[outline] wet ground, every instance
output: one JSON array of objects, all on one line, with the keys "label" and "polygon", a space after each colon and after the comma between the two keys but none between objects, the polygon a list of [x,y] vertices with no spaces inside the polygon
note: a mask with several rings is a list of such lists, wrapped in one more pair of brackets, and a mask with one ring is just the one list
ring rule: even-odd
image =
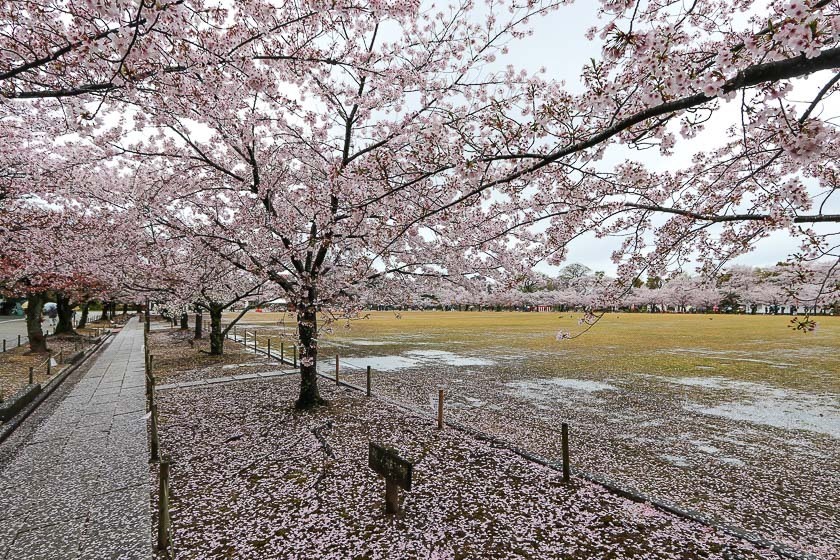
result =
[{"label": "wet ground", "polygon": [[[579,468],[602,474],[645,493],[703,513],[824,558],[840,558],[840,392],[836,388],[840,379],[840,342],[827,321],[819,338],[791,338],[780,321],[778,333],[762,323],[753,331],[740,328],[740,341],[716,342],[689,322],[684,333],[671,326],[671,337],[639,341],[618,330],[613,340],[602,329],[600,345],[564,345],[544,342],[551,336],[543,324],[494,327],[491,322],[472,330],[451,329],[446,335],[431,322],[428,328],[414,324],[402,329],[355,327],[322,340],[320,371],[333,375],[335,353],[340,354],[342,377],[363,385],[365,366],[372,366],[374,391],[433,413],[438,387],[446,390],[447,415],[554,459],[560,456],[560,423],[571,424],[573,463]],[[281,332],[262,324],[259,332]],[[715,317],[723,331],[725,318]]]}]

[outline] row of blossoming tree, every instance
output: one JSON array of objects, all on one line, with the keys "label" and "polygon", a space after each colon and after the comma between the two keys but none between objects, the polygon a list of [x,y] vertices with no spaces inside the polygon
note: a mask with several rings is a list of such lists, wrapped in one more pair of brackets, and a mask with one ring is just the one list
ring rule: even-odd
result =
[{"label": "row of blossoming tree", "polygon": [[[300,408],[320,404],[316,373],[320,312],[351,314],[372,290],[397,299],[410,291],[400,278],[419,278],[473,291],[516,286],[541,261],[562,264],[569,243],[586,231],[623,240],[613,256],[618,272],[603,297],[623,295],[641,276],[660,275],[690,265],[707,277],[766,237],[782,231],[802,241],[796,262],[837,261],[836,202],[838,145],[832,110],[840,79],[840,1],[700,0],[690,3],[647,0],[600,0],[598,25],[586,34],[601,46],[601,55],[582,66],[579,87],[566,87],[561,78],[506,64],[538,19],[566,9],[571,0],[506,0],[478,6],[467,0],[443,6],[417,1],[310,2],[158,0],[4,2],[0,8],[0,217],[3,287],[33,294],[46,287],[80,289],[85,282],[96,285],[101,298],[153,298],[186,311],[197,306],[210,312],[214,340],[221,345],[221,311],[256,293],[284,296],[296,310],[301,362]],[[662,170],[654,163],[686,145],[695,147],[691,163]],[[704,134],[704,128],[722,120],[732,125],[725,133]]]},{"label": "row of blossoming tree", "polygon": [[618,294],[615,290],[615,278],[591,271],[576,277],[553,277],[537,274],[518,286],[501,290],[493,284],[487,284],[484,290],[472,290],[457,286],[412,282],[410,286],[391,286],[367,293],[364,302],[366,307],[384,309],[397,308],[439,309],[464,311],[476,309],[542,311],[591,310],[647,310],[685,312],[721,310],[754,314],[779,313],[783,309],[792,314],[836,314],[840,304],[840,271],[827,262],[806,267],[784,264],[767,267],[733,266],[712,281],[702,276],[691,276],[681,273],[665,279],[655,276],[635,281],[631,287]]}]

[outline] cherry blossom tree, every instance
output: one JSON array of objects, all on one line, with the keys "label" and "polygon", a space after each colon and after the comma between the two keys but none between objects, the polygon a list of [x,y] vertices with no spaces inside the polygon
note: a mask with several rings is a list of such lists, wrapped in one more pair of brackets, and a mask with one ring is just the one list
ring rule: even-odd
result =
[{"label": "cherry blossom tree", "polygon": [[[484,172],[468,158],[472,121],[492,104],[489,93],[525,80],[476,72],[503,47],[496,44],[524,28],[524,18],[556,6],[550,3],[515,9],[502,20],[496,11],[478,24],[465,17],[473,8],[466,2],[437,13],[420,11],[416,4],[370,5],[319,15],[321,24],[288,45],[288,28],[271,26],[252,39],[229,64],[215,67],[212,80],[196,80],[187,73],[173,74],[169,79],[184,95],[148,95],[148,119],[135,118],[135,126],[145,126],[146,138],[139,142],[122,142],[120,156],[136,160],[135,171],[147,189],[135,199],[137,207],[147,209],[149,223],[202,240],[245,270],[277,284],[297,311],[301,361],[301,408],[320,404],[315,372],[318,347],[318,309],[350,309],[370,284],[387,275],[444,275],[454,279],[529,270],[531,241],[514,242],[506,232],[513,225],[503,203],[484,195],[462,201],[463,181],[480,182]],[[290,22],[294,17],[283,8],[266,8],[276,21]],[[248,6],[231,12],[232,19],[249,17]],[[220,38],[216,50],[232,48],[229,41]],[[483,199],[488,209],[471,203]]]},{"label": "cherry blossom tree", "polygon": [[[605,22],[589,32],[603,41],[602,57],[584,69],[585,94],[566,94],[552,82],[541,84],[534,109],[520,108],[526,117],[501,129],[489,140],[486,158],[517,162],[506,179],[540,181],[545,205],[531,205],[532,215],[550,220],[548,238],[561,246],[585,229],[627,238],[613,258],[619,265],[619,280],[625,285],[645,270],[661,274],[671,262],[698,259],[708,273],[751,248],[756,241],[782,229],[803,240],[804,256],[839,255],[827,236],[810,225],[840,222],[840,214],[829,213],[831,195],[837,188],[837,131],[830,123],[833,114],[822,110],[838,90],[840,57],[837,2],[739,2],[711,1],[664,5],[659,2],[601,2]],[[688,168],[659,173],[634,158],[616,166],[600,163],[610,149],[641,150],[656,149],[664,156],[672,155],[678,142],[691,142],[736,96],[740,105],[740,120],[716,146],[705,146]],[[530,151],[494,156],[491,152],[515,129],[515,141],[529,140]],[[817,86],[799,89],[803,76],[813,76]],[[797,102],[799,92],[809,96],[806,103]]]},{"label": "cherry blossom tree", "polygon": [[[203,2],[73,3],[51,0],[59,9],[41,14],[6,6],[0,81],[4,97],[19,99],[0,108],[1,131],[46,155],[61,123],[45,104],[20,105],[21,98],[68,99],[66,128],[90,137],[60,149],[63,161],[76,163],[72,196],[131,217],[139,229],[166,228],[170,235],[193,238],[243,272],[276,285],[297,309],[301,362],[300,407],[317,406],[318,310],[353,310],[375,282],[397,275],[448,278],[455,285],[493,283],[500,294],[510,289],[540,260],[561,265],[571,242],[587,230],[624,239],[613,257],[619,273],[609,290],[602,279],[580,284],[581,304],[594,309],[616,299],[642,275],[666,277],[666,270],[695,260],[708,276],[773,232],[784,231],[803,241],[799,259],[840,258],[829,228],[840,220],[831,198],[837,187],[837,134],[829,107],[840,82],[840,5],[830,0],[753,2],[713,0],[684,3],[600,0],[602,22],[588,33],[602,43],[602,54],[582,68],[582,93],[565,86],[559,79],[496,66],[510,43],[527,35],[529,19],[567,2],[501,3],[479,10],[467,0],[442,9],[409,2],[359,2],[317,10],[305,3],[242,2],[220,7]],[[3,151],[0,168],[10,193],[22,183],[55,191],[51,164]],[[739,114],[725,134],[717,134],[686,164],[658,170],[652,150],[665,157],[697,140],[733,107]],[[25,29],[39,29],[43,17],[54,19],[34,36],[29,53]],[[116,126],[101,116],[108,111],[120,112]],[[81,180],[82,169],[107,176]],[[109,164],[83,165],[107,157]],[[3,195],[19,206],[21,197]]]}]

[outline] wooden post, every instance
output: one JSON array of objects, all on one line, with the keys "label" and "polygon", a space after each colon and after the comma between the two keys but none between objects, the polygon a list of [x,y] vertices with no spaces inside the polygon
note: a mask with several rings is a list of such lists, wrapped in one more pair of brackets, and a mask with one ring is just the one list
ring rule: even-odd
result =
[{"label": "wooden post", "polygon": [[51,376],[51,363],[53,359],[53,354],[50,350],[49,355],[47,362],[47,376]]},{"label": "wooden post", "polygon": [[6,350],[6,339],[4,338],[2,342],[2,350],[5,354]]},{"label": "wooden post", "polygon": [[337,387],[339,384],[339,356],[340,355],[336,354],[335,359],[335,380]]},{"label": "wooden post", "polygon": [[437,417],[438,425],[438,429],[441,430],[443,429],[443,418],[444,396],[444,390],[440,388],[438,396],[438,413]]},{"label": "wooden post", "polygon": [[270,359],[271,357],[271,340],[270,336],[267,340],[267,354]]},{"label": "wooden post", "polygon": [[233,331],[233,337],[234,341],[236,340],[237,336],[237,330],[236,326],[234,326]]},{"label": "wooden post", "polygon": [[34,382],[34,367],[29,366],[29,383],[31,386]]},{"label": "wooden post", "polygon": [[561,428],[562,450],[562,458],[563,480],[567,484],[570,480],[570,472],[569,449],[569,428],[567,423],[562,423]]},{"label": "wooden post", "polygon": [[20,345],[21,347],[21,336],[19,333],[17,343],[18,348]]},{"label": "wooden post", "polygon": [[151,408],[151,461],[155,462],[159,461],[159,440],[158,431],[157,408],[155,403]]},{"label": "wooden post", "polygon": [[257,331],[255,330],[253,334],[254,334],[253,344],[254,346],[254,350],[255,354],[258,353],[257,343],[258,343],[257,335]]},{"label": "wooden post", "polygon": [[367,397],[371,397],[371,366],[367,365],[366,378],[366,393]]},{"label": "wooden post", "polygon": [[61,349],[59,353],[59,358],[58,362],[59,364],[63,364],[63,349]]},{"label": "wooden post", "polygon": [[296,345],[293,345],[293,367],[297,367],[297,349]]},{"label": "wooden post", "polygon": [[153,365],[153,361],[154,355],[150,354],[148,361],[148,372],[146,378],[147,399],[149,408],[151,410],[154,404],[154,386]]},{"label": "wooden post", "polygon": [[168,550],[171,544],[170,539],[170,527],[171,521],[169,511],[169,491],[170,461],[168,457],[163,457],[159,464],[158,526],[157,543],[158,551],[164,551]]},{"label": "wooden post", "polygon": [[385,496],[386,506],[386,513],[392,514],[399,512],[399,489],[396,483],[389,479],[386,479],[386,492]]},{"label": "wooden post", "polygon": [[280,356],[281,366],[284,362],[284,344],[281,340]]}]

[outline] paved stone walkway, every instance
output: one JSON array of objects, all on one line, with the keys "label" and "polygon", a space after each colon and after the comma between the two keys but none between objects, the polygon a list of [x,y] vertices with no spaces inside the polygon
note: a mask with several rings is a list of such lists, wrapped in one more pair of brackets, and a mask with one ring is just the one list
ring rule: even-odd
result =
[{"label": "paved stone walkway", "polygon": [[149,457],[146,430],[143,338],[142,326],[135,317],[95,359],[89,370],[0,474],[0,558],[6,560],[151,559],[151,529]]}]

